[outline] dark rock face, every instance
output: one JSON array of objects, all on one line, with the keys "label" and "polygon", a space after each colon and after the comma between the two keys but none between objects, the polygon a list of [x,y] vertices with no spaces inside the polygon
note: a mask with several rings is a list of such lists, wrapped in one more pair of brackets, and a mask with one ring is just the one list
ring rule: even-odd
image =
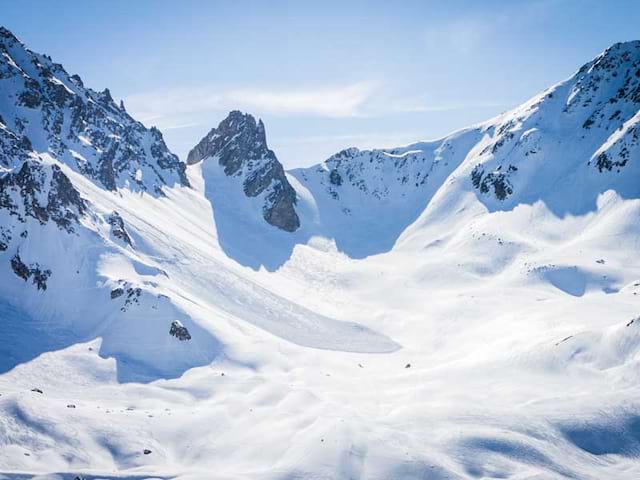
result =
[{"label": "dark rock face", "polygon": [[111,299],[115,299],[123,295],[125,292],[123,288],[115,288],[117,289],[113,289],[110,293],[110,297]]},{"label": "dark rock face", "polygon": [[330,173],[329,179],[331,184],[338,186],[342,185],[342,178],[339,173],[337,169],[333,169]]},{"label": "dark rock face", "polygon": [[13,132],[4,124],[2,116],[0,118],[0,165],[6,167],[10,167],[15,164],[23,162],[29,158],[29,153],[32,149],[31,143],[27,137]]},{"label": "dark rock face", "polygon": [[7,250],[8,246],[12,239],[13,238],[11,234],[11,229],[6,227],[0,227],[0,252],[3,251]]},{"label": "dark rock face", "polygon": [[480,190],[481,193],[486,194],[493,190],[495,197],[499,200],[504,200],[513,193],[513,188],[508,178],[517,171],[516,167],[510,165],[506,172],[496,171],[485,174],[484,169],[479,165],[473,169],[471,176],[472,182],[475,188]]},{"label": "dark rock face", "polygon": [[[154,128],[149,129],[129,116],[123,106],[115,103],[109,91],[97,92],[85,87],[78,75],[70,76],[61,65],[52,62],[50,58],[30,51],[6,29],[0,27],[0,164],[7,167],[17,167],[31,155],[42,153],[50,155],[107,189],[127,188],[162,195],[163,187],[178,184],[187,186],[186,167],[166,146],[160,132]],[[34,138],[28,138],[34,132],[39,133]]]},{"label": "dark rock face", "polygon": [[47,281],[51,274],[51,270],[45,269],[41,269],[38,263],[28,265],[23,262],[19,254],[16,254],[11,260],[11,265],[12,269],[16,275],[26,281],[32,278],[32,282],[36,286],[38,290],[47,290]]},{"label": "dark rock face", "polygon": [[124,222],[122,218],[116,210],[106,219],[111,226],[111,232],[113,236],[121,240],[128,245],[132,246],[132,241],[129,235],[126,230]]},{"label": "dark rock face", "polygon": [[[28,237],[29,225],[33,225],[33,220],[37,221],[36,225],[44,225],[51,221],[65,234],[75,234],[80,217],[85,214],[87,204],[58,165],[40,163],[32,158],[0,177],[0,217],[6,224],[0,227],[0,251],[6,251],[14,238],[20,241]],[[26,265],[17,252],[10,260],[11,268],[16,275],[26,281],[31,280],[38,290],[46,291],[47,283],[52,271],[41,267],[38,263]]]},{"label": "dark rock face", "polygon": [[26,223],[28,216],[38,220],[42,225],[52,220],[62,230],[73,233],[75,225],[86,210],[86,204],[68,178],[57,165],[47,165],[31,159],[23,163],[19,169],[14,169],[0,178],[0,209],[6,209],[10,216],[15,216],[20,223]]},{"label": "dark rock face", "polygon": [[191,339],[191,336],[186,327],[183,326],[178,320],[174,320],[171,324],[169,334],[175,337],[181,341],[187,341]]},{"label": "dark rock face", "polygon": [[125,312],[132,306],[140,304],[140,298],[142,294],[141,288],[137,287],[129,287],[126,291],[127,296],[124,304],[122,308],[121,306],[121,311]]},{"label": "dark rock face", "polygon": [[246,196],[253,198],[264,194],[263,217],[270,224],[285,231],[293,232],[301,225],[295,209],[296,197],[295,191],[286,178],[284,170],[274,153],[267,146],[264,124],[260,121],[256,122],[253,116],[233,110],[217,127],[211,130],[189,153],[187,163],[191,165],[206,159],[217,160],[227,176],[239,176],[243,178],[243,189]]}]

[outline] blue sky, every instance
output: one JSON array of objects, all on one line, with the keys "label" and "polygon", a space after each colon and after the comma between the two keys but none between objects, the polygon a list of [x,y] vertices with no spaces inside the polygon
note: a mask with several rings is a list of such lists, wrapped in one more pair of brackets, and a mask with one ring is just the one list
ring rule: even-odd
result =
[{"label": "blue sky", "polygon": [[130,113],[146,124],[160,127],[171,149],[183,158],[191,147],[232,109],[241,109],[264,119],[269,143],[286,167],[310,165],[345,147],[387,147],[436,138],[509,109],[575,72],[581,65],[615,42],[640,38],[640,2],[634,0],[406,1],[179,1],[3,1],[0,20],[33,50],[48,54],[94,89],[109,87],[115,99],[123,98]]}]

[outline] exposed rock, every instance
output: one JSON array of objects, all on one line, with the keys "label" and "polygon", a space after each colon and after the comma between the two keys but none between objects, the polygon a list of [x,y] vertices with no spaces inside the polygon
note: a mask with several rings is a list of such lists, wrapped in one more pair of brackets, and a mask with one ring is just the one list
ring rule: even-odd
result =
[{"label": "exposed rock", "polygon": [[115,299],[123,295],[125,292],[123,288],[116,288],[111,291],[110,294],[111,299]]},{"label": "exposed rock", "polygon": [[496,171],[485,174],[484,169],[479,164],[471,171],[471,177],[474,187],[484,194],[488,193],[492,190],[498,200],[503,200],[513,193],[513,188],[509,180],[510,175],[517,171],[517,168],[513,166],[509,166],[507,172]]},{"label": "exposed rock", "polygon": [[61,229],[70,233],[74,232],[74,225],[85,212],[86,204],[67,176],[62,171],[59,166],[40,163],[34,160],[28,160],[23,163],[19,169],[14,169],[0,178],[0,209],[7,209],[11,216],[16,216],[21,223],[26,223],[26,218],[31,217],[37,220],[42,224],[52,221]]},{"label": "exposed rock", "polygon": [[46,283],[48,279],[51,274],[51,270],[41,270],[37,263],[36,266],[31,269],[33,276],[33,283],[37,286],[38,290],[47,290],[47,283]]},{"label": "exposed rock", "polygon": [[300,225],[299,218],[294,208],[297,200],[295,191],[287,179],[283,168],[274,153],[267,146],[264,124],[260,121],[256,122],[253,116],[233,110],[220,124],[217,128],[212,129],[189,153],[187,163],[191,165],[203,161],[217,161],[227,176],[237,176],[243,178],[243,189],[246,196],[251,197],[263,196],[263,217],[270,224],[285,231],[294,232]]},{"label": "exposed rock", "polygon": [[[17,168],[30,155],[46,153],[65,163],[107,189],[128,188],[162,195],[163,187],[177,184],[187,186],[186,167],[167,147],[159,130],[153,128],[149,129],[129,116],[123,106],[116,104],[108,89],[98,92],[85,87],[79,76],[68,74],[61,65],[53,63],[50,58],[30,51],[6,28],[0,38],[0,103],[3,107],[3,117],[0,123],[0,165]],[[26,132],[34,138],[22,137]]]},{"label": "exposed rock", "polygon": [[22,262],[20,257],[17,253],[11,260],[11,266],[13,270],[16,275],[24,280],[28,280],[31,274],[31,272],[28,266]]},{"label": "exposed rock", "polygon": [[12,239],[11,230],[10,228],[0,226],[0,251],[6,251]]},{"label": "exposed rock", "polygon": [[123,307],[121,307],[121,311],[126,312],[130,306],[135,305],[139,305],[139,299],[142,293],[141,288],[137,287],[130,287],[125,290],[127,295]]},{"label": "exposed rock", "polygon": [[187,328],[183,326],[181,322],[175,319],[171,324],[169,334],[177,338],[181,341],[187,341],[191,339],[191,336]]},{"label": "exposed rock", "polygon": [[47,281],[51,274],[51,270],[45,269],[41,269],[38,263],[28,265],[23,262],[19,254],[15,254],[11,260],[11,265],[12,269],[16,275],[26,281],[33,276],[32,281],[38,290],[47,290]]},{"label": "exposed rock", "polygon": [[342,184],[342,179],[337,169],[332,169],[330,173],[329,180],[330,178],[330,183],[334,185],[339,186]]},{"label": "exposed rock", "polygon": [[113,236],[121,240],[132,247],[132,241],[129,235],[126,230],[124,222],[122,218],[116,210],[107,218],[109,224],[111,225],[111,232]]}]

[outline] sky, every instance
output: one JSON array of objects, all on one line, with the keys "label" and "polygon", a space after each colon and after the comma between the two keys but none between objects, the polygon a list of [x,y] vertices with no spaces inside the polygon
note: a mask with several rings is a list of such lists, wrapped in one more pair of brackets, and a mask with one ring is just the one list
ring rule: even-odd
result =
[{"label": "sky", "polygon": [[544,89],[572,75],[582,65],[615,42],[640,38],[640,0],[576,0],[320,1],[202,1],[92,0],[53,2],[46,0],[0,0],[0,24],[12,30],[32,50],[50,55],[71,73],[78,73],[86,85],[99,91],[108,87],[116,100],[123,99],[128,112],[148,126],[155,125],[162,131],[170,148],[183,159],[191,148],[232,110],[239,109],[264,119],[268,142],[286,168],[315,164],[346,147],[372,148],[391,147],[440,137],[513,108]]}]

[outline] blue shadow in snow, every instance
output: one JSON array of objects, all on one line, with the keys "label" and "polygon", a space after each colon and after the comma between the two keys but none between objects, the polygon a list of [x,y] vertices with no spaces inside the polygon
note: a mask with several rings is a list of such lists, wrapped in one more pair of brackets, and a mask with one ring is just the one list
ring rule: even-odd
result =
[{"label": "blue shadow in snow", "polygon": [[566,425],[560,429],[566,439],[579,448],[593,455],[600,455],[615,454],[630,457],[640,457],[640,416],[632,416],[618,423],[585,423]]},{"label": "blue shadow in snow", "polygon": [[[21,364],[27,363],[45,353],[62,350],[78,343],[88,342],[98,337],[81,337],[70,329],[60,327],[59,322],[41,322],[4,301],[0,300],[0,376]],[[201,327],[190,324],[189,328],[193,337],[199,336],[204,342],[204,348],[199,349],[200,359],[196,364],[178,366],[170,371],[155,369],[147,363],[142,363],[121,354],[105,355],[99,351],[101,358],[115,358],[117,379],[121,383],[149,383],[157,380],[178,378],[191,368],[208,365],[223,354],[224,346]],[[192,348],[199,348],[195,343]]]}]

